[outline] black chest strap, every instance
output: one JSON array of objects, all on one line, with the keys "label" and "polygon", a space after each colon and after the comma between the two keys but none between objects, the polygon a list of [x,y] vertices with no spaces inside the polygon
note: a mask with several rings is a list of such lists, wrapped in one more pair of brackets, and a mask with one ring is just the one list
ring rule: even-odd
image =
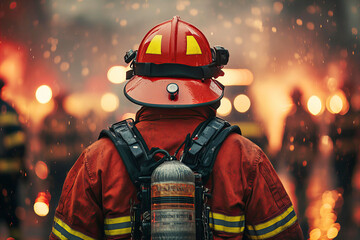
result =
[{"label": "black chest strap", "polygon": [[226,121],[222,119],[215,117],[204,122],[196,129],[191,138],[190,142],[185,145],[184,152],[181,160],[195,172],[201,174],[203,183],[204,184],[206,183],[211,173],[218,153],[224,140],[228,137],[228,135],[234,132],[240,134],[241,134],[241,129],[237,126],[232,126]]}]

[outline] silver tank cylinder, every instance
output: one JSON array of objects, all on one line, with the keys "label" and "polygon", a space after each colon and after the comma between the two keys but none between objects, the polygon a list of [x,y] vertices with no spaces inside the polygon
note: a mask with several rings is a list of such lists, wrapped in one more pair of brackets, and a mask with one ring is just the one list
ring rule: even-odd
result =
[{"label": "silver tank cylinder", "polygon": [[194,174],[191,169],[179,161],[174,160],[172,161],[166,161],[154,170],[151,177],[151,236],[152,240],[196,240],[195,210],[195,179]]}]

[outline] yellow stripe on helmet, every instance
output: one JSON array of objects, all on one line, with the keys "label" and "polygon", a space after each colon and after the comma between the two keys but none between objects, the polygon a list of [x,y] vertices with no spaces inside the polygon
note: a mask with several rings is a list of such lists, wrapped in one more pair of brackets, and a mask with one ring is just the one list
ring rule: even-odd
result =
[{"label": "yellow stripe on helmet", "polygon": [[160,56],[161,52],[161,49],[162,35],[155,35],[148,46],[147,51],[146,49],[146,54],[159,54]]}]

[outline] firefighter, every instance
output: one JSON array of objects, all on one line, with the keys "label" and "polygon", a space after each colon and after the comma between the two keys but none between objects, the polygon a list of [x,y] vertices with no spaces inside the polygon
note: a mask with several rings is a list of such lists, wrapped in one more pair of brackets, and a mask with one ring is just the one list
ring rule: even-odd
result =
[{"label": "firefighter", "polygon": [[289,115],[286,119],[281,152],[281,168],[285,168],[287,172],[291,175],[295,185],[295,193],[297,201],[297,211],[299,218],[299,222],[306,237],[308,234],[308,222],[305,214],[307,206],[306,188],[309,184],[310,170],[312,169],[317,151],[318,133],[316,125],[309,114],[304,108],[302,104],[302,92],[299,87],[295,87],[291,94],[293,104],[293,108]]},{"label": "firefighter", "polygon": [[[211,49],[205,36],[197,28],[175,16],[173,19],[157,25],[147,33],[136,52],[129,51],[126,58],[127,63],[132,59],[133,70],[126,75],[130,78],[124,89],[125,96],[131,101],[142,106],[136,115],[135,124],[149,148],[159,147],[180,159],[183,151],[175,151],[182,145],[187,135],[192,133],[199,124],[216,115],[216,110],[224,93],[224,88],[215,78],[222,74],[221,66],[227,64],[228,56],[222,48]],[[260,148],[236,132],[228,136],[219,150],[210,178],[206,185],[212,197],[207,204],[211,207],[210,222],[214,239],[304,239],[291,202],[270,162]],[[133,218],[132,211],[132,203],[137,201],[137,191],[126,168],[113,143],[107,138],[101,138],[83,152],[70,171],[65,181],[62,194],[57,208],[50,239],[131,239]],[[182,239],[180,235],[177,239]]]},{"label": "firefighter", "polygon": [[17,239],[21,239],[20,222],[16,214],[16,209],[18,206],[18,202],[17,198],[18,194],[18,182],[25,174],[25,133],[19,121],[19,117],[15,109],[1,98],[1,91],[5,84],[4,80],[0,78],[0,215],[1,219],[5,220],[9,228],[10,237]]}]

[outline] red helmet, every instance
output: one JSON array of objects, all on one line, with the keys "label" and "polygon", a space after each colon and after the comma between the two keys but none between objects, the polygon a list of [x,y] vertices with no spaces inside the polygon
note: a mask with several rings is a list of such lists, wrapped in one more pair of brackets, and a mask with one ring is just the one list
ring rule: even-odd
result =
[{"label": "red helmet", "polygon": [[131,101],[140,105],[153,107],[176,108],[194,107],[205,105],[210,105],[217,102],[223,97],[224,91],[224,86],[214,79],[224,75],[222,67],[227,64],[229,57],[229,53],[225,48],[219,47],[210,48],[208,41],[200,30],[176,16],[171,20],[167,21],[156,26],[147,33],[140,45],[138,51],[129,50],[124,57],[127,63],[131,63],[131,70],[127,72],[127,79],[130,79],[125,86],[124,91],[126,97]]}]

